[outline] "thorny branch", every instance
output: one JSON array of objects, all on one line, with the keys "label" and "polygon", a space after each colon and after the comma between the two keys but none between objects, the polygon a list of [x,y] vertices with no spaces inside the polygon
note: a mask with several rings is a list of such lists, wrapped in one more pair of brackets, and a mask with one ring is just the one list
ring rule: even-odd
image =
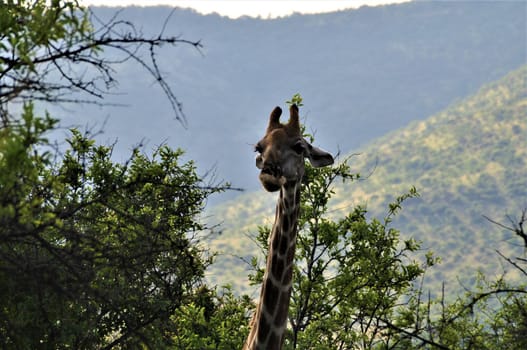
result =
[{"label": "thorny branch", "polygon": [[[4,125],[8,123],[10,118],[7,109],[8,103],[29,100],[41,100],[49,102],[64,102],[106,104],[100,102],[116,84],[114,66],[130,60],[134,61],[146,70],[167,97],[177,120],[185,126],[187,122],[181,103],[161,72],[156,59],[159,50],[163,45],[189,44],[198,50],[203,47],[200,40],[195,41],[184,39],[179,36],[168,36],[164,34],[171,12],[165,21],[161,31],[157,37],[146,37],[137,31],[132,23],[117,19],[118,12],[106,23],[91,12],[91,21],[98,25],[98,29],[87,33],[80,33],[74,40],[48,41],[41,50],[34,50],[35,54],[30,61],[6,51],[0,53],[0,112],[0,116]],[[89,98],[68,97],[80,92],[86,94]],[[113,54],[111,59],[106,55],[99,55],[100,50]],[[143,50],[147,50],[148,54],[145,59],[141,54]]]},{"label": "thorny branch", "polygon": [[527,234],[524,229],[524,225],[527,221],[527,208],[522,211],[521,218],[517,221],[509,216],[506,217],[510,222],[512,226],[508,226],[494,220],[484,215],[483,216],[484,218],[500,227],[513,232],[518,236],[523,239],[524,247],[527,248]]}]

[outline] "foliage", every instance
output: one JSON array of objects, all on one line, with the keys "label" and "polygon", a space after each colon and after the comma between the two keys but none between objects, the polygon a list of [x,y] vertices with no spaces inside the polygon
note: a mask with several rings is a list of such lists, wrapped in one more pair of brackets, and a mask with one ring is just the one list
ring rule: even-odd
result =
[{"label": "foliage", "polygon": [[57,122],[49,117],[34,117],[32,104],[25,104],[22,124],[2,128],[0,168],[0,278],[2,282],[0,334],[3,348],[37,348],[43,344],[53,348],[71,346],[76,348],[111,347],[118,344],[159,348],[167,341],[162,334],[179,328],[178,324],[170,321],[170,316],[182,305],[193,299],[194,290],[200,285],[204,270],[210,262],[197,243],[197,234],[206,228],[197,219],[208,195],[221,189],[208,186],[197,176],[193,163],[180,163],[181,151],[162,146],[149,158],[136,149],[125,164],[114,163],[111,159],[111,147],[97,146],[93,140],[74,129],[68,141],[69,146],[61,160],[53,160],[57,155],[46,141],[45,134]]},{"label": "foliage", "polygon": [[291,100],[286,101],[286,104],[291,105],[296,105],[299,107],[303,106],[303,102],[302,104],[303,99],[299,93],[295,93],[291,99]]},{"label": "foliage", "polygon": [[179,309],[172,317],[173,321],[180,326],[173,336],[174,346],[175,349],[203,349],[228,350],[241,348],[241,344],[244,342],[248,332],[249,320],[247,316],[247,310],[251,307],[252,303],[250,299],[246,296],[240,298],[235,296],[232,292],[230,286],[225,286],[220,292],[203,289],[200,298],[207,300],[198,304],[192,303],[188,303]]}]

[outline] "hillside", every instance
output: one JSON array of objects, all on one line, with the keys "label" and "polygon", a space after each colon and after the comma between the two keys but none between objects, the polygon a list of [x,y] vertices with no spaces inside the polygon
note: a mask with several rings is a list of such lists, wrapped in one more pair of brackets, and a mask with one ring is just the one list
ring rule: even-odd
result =
[{"label": "hillside", "polygon": [[[310,128],[317,131],[317,141],[331,151],[356,149],[389,132],[441,111],[455,100],[475,93],[480,86],[495,80],[526,63],[526,3],[521,1],[457,2],[419,1],[390,6],[370,7],[319,15],[297,15],[271,20],[250,18],[230,19],[214,15],[203,15],[187,10],[176,9],[168,19],[171,9],[164,7],[134,7],[121,9],[117,18],[132,21],[139,32],[157,36],[167,21],[164,33],[202,42],[204,46],[200,52],[186,45],[162,48],[156,61],[181,102],[188,118],[188,130],[175,120],[168,101],[149,75],[131,60],[116,66],[116,75],[119,85],[105,101],[126,106],[73,106],[59,109],[51,107],[53,113],[62,118],[64,126],[102,124],[107,119],[101,141],[108,143],[119,140],[113,155],[126,160],[131,147],[144,139],[150,149],[163,142],[187,150],[188,158],[196,161],[203,174],[215,165],[217,177],[251,190],[260,186],[246,165],[253,157],[251,144],[260,138],[268,115],[274,106],[281,105],[295,93],[300,92],[310,106],[304,112]],[[118,8],[93,8],[98,23],[115,15]],[[148,58],[147,47],[141,55]]]},{"label": "hillside", "polygon": [[[330,204],[332,216],[343,215],[359,204],[365,204],[373,216],[382,215],[389,202],[415,185],[422,196],[408,202],[393,226],[401,230],[403,237],[413,237],[422,242],[422,248],[433,250],[443,261],[428,274],[428,288],[444,280],[452,290],[459,290],[458,277],[470,286],[469,276],[473,277],[477,269],[482,269],[488,273],[501,272],[503,268],[494,250],[511,251],[515,240],[481,216],[487,215],[499,221],[506,221],[505,214],[518,215],[527,205],[527,65],[496,82],[485,86],[472,96],[423,121],[416,122],[380,138],[359,150],[360,156],[351,159],[354,169],[363,175],[372,174],[366,179],[345,187],[337,186],[335,196]],[[245,261],[259,253],[250,237],[255,235],[257,225],[272,224],[275,197],[260,190],[239,197],[212,210],[212,220],[223,221],[223,233],[210,240],[211,248],[224,253],[218,260],[218,265],[211,270],[211,280],[217,284],[230,282],[239,290],[254,291],[246,288]]]}]

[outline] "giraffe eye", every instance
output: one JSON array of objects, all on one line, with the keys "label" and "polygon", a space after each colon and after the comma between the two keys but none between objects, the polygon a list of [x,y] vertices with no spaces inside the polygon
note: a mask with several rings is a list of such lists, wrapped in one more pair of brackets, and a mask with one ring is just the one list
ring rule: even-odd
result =
[{"label": "giraffe eye", "polygon": [[304,143],[301,141],[299,141],[295,143],[292,148],[298,154],[302,154],[304,151],[304,147],[305,149]]}]

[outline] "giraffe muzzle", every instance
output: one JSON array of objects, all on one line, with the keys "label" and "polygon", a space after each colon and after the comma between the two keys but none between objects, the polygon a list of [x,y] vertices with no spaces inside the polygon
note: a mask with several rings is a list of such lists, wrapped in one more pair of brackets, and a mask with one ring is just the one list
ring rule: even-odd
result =
[{"label": "giraffe muzzle", "polygon": [[272,171],[266,168],[263,168],[259,176],[260,181],[265,190],[269,192],[275,192],[279,190],[287,181],[285,177],[281,175],[281,172]]}]

